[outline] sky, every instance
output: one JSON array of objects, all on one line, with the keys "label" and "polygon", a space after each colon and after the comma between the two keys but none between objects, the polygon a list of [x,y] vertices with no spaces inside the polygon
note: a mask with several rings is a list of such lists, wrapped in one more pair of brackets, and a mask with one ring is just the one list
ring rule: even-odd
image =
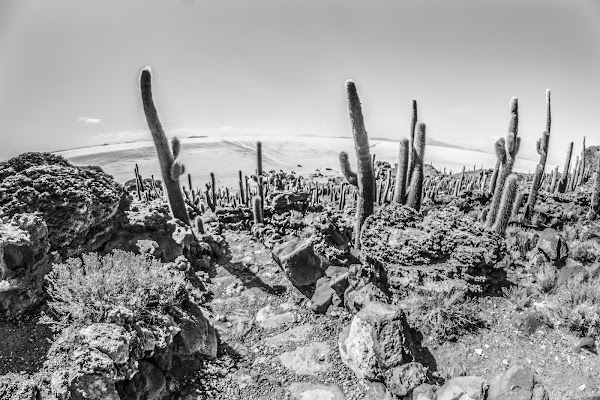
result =
[{"label": "sky", "polygon": [[27,151],[49,151],[134,140],[150,140],[140,100],[138,78],[143,67],[152,66],[155,101],[162,121],[170,136],[250,134],[351,136],[344,86],[346,79],[354,79],[362,102],[366,127],[370,136],[398,139],[409,134],[412,97],[418,100],[420,120],[426,122],[429,138],[491,152],[496,139],[507,134],[510,97],[519,97],[521,149],[519,156],[536,158],[535,144],[545,127],[545,89],[551,89],[553,112],[549,162],[563,163],[568,142],[575,141],[575,152],[581,151],[582,136],[587,136],[587,144],[600,144],[600,0],[368,0],[52,0],[0,0],[0,161]]}]

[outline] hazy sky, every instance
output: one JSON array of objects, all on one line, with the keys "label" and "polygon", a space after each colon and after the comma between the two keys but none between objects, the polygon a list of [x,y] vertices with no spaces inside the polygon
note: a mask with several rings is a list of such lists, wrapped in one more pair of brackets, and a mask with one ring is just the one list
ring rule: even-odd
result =
[{"label": "hazy sky", "polygon": [[408,135],[411,97],[418,99],[421,119],[427,123],[430,138],[491,151],[494,140],[506,134],[510,96],[519,97],[523,157],[535,155],[534,143],[545,127],[545,90],[550,87],[554,99],[550,159],[563,160],[567,142],[574,140],[579,153],[584,134],[589,144],[600,144],[600,0],[388,0],[297,0],[0,0],[0,160],[27,151],[49,151],[101,143],[150,138],[139,98],[138,77],[144,65],[153,67],[155,96],[163,124],[178,136],[258,133],[350,136],[343,82],[351,77],[357,84],[369,135],[397,138]]}]

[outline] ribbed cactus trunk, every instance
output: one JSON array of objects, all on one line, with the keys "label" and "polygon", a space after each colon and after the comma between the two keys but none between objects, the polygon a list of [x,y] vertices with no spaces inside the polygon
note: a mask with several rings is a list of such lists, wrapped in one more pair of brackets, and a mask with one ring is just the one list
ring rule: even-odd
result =
[{"label": "ribbed cactus trunk", "polygon": [[536,149],[540,156],[540,160],[535,173],[525,211],[525,220],[529,220],[533,214],[534,209],[543,176],[547,158],[549,143],[549,132],[544,131],[540,140],[539,138],[536,144]]},{"label": "ribbed cactus trunk", "polygon": [[588,214],[588,219],[595,219],[600,211],[600,153],[597,156],[597,162],[594,177],[594,182],[593,191],[591,196],[590,207]]},{"label": "ribbed cactus trunk", "polygon": [[350,120],[351,122],[354,141],[357,159],[357,172],[358,190],[355,241],[355,248],[360,250],[360,235],[363,223],[367,217],[373,213],[374,208],[375,188],[374,183],[375,179],[372,161],[369,148],[368,136],[365,128],[360,100],[354,83],[351,79],[346,82],[346,90]]},{"label": "ribbed cactus trunk", "polygon": [[[491,194],[495,193],[494,192],[501,166],[501,160],[497,159],[494,170],[493,171],[490,180],[488,188],[488,192]],[[502,145],[503,149],[504,145]]]},{"label": "ribbed cactus trunk", "polygon": [[520,145],[520,137],[517,136],[518,132],[518,98],[512,97],[510,103],[510,114],[509,128],[504,147],[504,155],[498,145],[500,141],[496,142],[496,149],[497,155],[502,164],[502,169],[497,182],[488,215],[486,224],[490,228],[495,224],[506,180],[512,172],[513,167]]},{"label": "ribbed cactus trunk", "polygon": [[142,71],[140,79],[141,97],[146,118],[157,152],[161,169],[161,173],[171,211],[174,217],[179,219],[190,226],[190,221],[185,202],[179,183],[179,178],[184,172],[183,164],[177,160],[180,148],[179,141],[174,138],[173,142],[173,148],[170,146],[159,119],[156,108],[153,101],[151,81],[152,77],[151,71],[148,67]]},{"label": "ribbed cactus trunk", "polygon": [[551,194],[555,192],[557,188],[558,179],[559,171],[558,173],[559,168],[560,167],[556,166],[553,171],[552,174],[551,182],[549,190],[549,194],[550,192]]},{"label": "ribbed cactus trunk", "polygon": [[410,181],[415,165],[415,135],[416,125],[418,120],[417,103],[416,99],[412,99],[411,104],[412,112],[410,130],[410,143],[408,159],[408,171],[407,173],[405,187],[407,187],[410,185]]},{"label": "ribbed cactus trunk", "polygon": [[393,197],[393,202],[400,204],[404,204],[406,195],[406,185],[408,169],[409,142],[407,138],[403,138],[400,142],[399,147],[399,159],[397,169],[395,185]]},{"label": "ribbed cactus trunk", "polygon": [[559,193],[563,193],[566,191],[567,187],[568,180],[571,160],[573,148],[573,142],[570,142],[567,152],[567,154],[564,167],[563,169],[563,173],[561,175],[557,190]]},{"label": "ribbed cactus trunk", "polygon": [[422,195],[422,188],[424,173],[423,166],[426,138],[426,124],[420,121],[417,128],[417,133],[415,137],[415,150],[414,157],[415,163],[413,172],[410,181],[410,185],[406,205],[418,211],[420,210]]},{"label": "ribbed cactus trunk", "polygon": [[510,219],[515,221],[518,217],[519,211],[524,199],[524,192],[518,192],[515,199],[511,213]]},{"label": "ribbed cactus trunk", "polygon": [[350,166],[348,154],[342,150],[339,155],[339,159],[341,171],[343,175],[350,184],[354,186],[358,186],[358,179],[356,173],[352,171]]},{"label": "ribbed cactus trunk", "polygon": [[580,160],[579,156],[577,156],[575,162],[573,169],[573,171],[570,177],[568,185],[568,191],[574,191],[576,187],[576,181],[578,177],[579,166]]},{"label": "ribbed cactus trunk", "polygon": [[516,194],[518,183],[518,179],[516,174],[511,174],[506,180],[506,182],[501,200],[501,204],[498,213],[496,221],[491,229],[499,235],[504,236],[506,230]]},{"label": "ribbed cactus trunk", "polygon": [[585,156],[586,148],[586,138],[584,135],[583,142],[583,147],[581,155],[579,171],[578,174],[578,178],[576,182],[576,186],[579,186],[584,183],[584,179],[586,167],[586,160]]},{"label": "ribbed cactus trunk", "polygon": [[258,194],[261,199],[261,213],[264,209],[264,193],[263,182],[261,178],[263,174],[262,151],[262,144],[259,140],[257,143],[257,176],[258,190]]}]

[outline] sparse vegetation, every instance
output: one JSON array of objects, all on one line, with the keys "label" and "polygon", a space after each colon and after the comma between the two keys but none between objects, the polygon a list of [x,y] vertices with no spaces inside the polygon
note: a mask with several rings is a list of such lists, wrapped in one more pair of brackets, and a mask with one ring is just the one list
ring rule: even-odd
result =
[{"label": "sparse vegetation", "polygon": [[559,315],[570,329],[578,333],[583,336],[600,338],[600,279],[584,272],[576,274],[559,287],[552,301]]}]

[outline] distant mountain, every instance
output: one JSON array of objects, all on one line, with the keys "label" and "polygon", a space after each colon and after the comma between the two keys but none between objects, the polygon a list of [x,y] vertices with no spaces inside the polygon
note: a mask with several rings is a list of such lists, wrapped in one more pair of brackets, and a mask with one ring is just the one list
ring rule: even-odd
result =
[{"label": "distant mountain", "polygon": [[[462,146],[443,142],[434,139],[428,138],[426,138],[426,144],[441,147],[445,147],[459,149],[480,152],[484,152],[482,151],[483,150],[466,148]],[[374,137],[370,139],[372,140],[391,141],[399,141],[393,139],[382,137]]]}]

